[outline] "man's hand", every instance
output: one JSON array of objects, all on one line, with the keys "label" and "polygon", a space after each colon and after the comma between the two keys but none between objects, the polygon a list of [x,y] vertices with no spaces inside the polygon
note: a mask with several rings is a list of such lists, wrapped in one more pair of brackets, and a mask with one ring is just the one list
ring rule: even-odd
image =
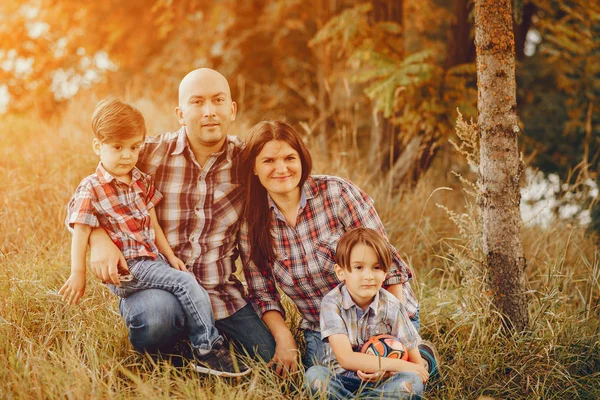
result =
[{"label": "man's hand", "polygon": [[184,262],[178,258],[174,255],[170,256],[172,257],[167,257],[167,259],[170,265],[175,269],[177,269],[183,271],[188,271]]},{"label": "man's hand", "polygon": [[297,372],[298,368],[298,350],[297,345],[290,333],[289,337],[285,336],[276,341],[275,353],[268,365],[269,366],[275,365],[275,370],[277,374],[284,377],[289,374]]},{"label": "man's hand", "polygon": [[127,263],[123,255],[116,245],[112,242],[106,232],[101,228],[97,228],[92,231],[90,238],[90,259],[91,269],[95,276],[104,282],[112,283],[120,287],[119,272],[124,275],[129,273]]},{"label": "man's hand", "polygon": [[62,295],[62,301],[67,301],[69,305],[73,304],[77,304],[80,299],[83,295],[85,291],[86,283],[85,272],[81,273],[71,274],[69,278],[61,288],[58,293]]}]

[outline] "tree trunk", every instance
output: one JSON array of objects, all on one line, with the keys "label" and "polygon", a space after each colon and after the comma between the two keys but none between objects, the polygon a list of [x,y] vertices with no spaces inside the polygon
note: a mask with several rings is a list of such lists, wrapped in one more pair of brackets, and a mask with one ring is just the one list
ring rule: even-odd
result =
[{"label": "tree trunk", "polygon": [[506,325],[520,331],[528,327],[528,318],[524,270],[526,265],[520,235],[521,219],[519,210],[520,198],[519,181],[524,168],[519,157],[517,139],[519,130],[516,109],[515,53],[511,0],[475,0],[475,40],[477,57],[478,125],[480,136],[480,179],[483,228],[483,247],[490,275],[494,304],[503,316]]},{"label": "tree trunk", "polygon": [[[372,124],[370,132],[370,144],[368,157],[370,165],[370,170],[374,172],[388,169],[393,167],[388,162],[390,153],[394,151],[394,146],[390,146],[390,139],[393,144],[396,139],[389,136],[394,134],[393,124],[383,116],[383,112],[377,111],[375,102],[371,102],[371,106]],[[403,26],[403,0],[372,0],[373,8],[369,16],[371,24],[374,25],[383,21],[393,21]]]}]

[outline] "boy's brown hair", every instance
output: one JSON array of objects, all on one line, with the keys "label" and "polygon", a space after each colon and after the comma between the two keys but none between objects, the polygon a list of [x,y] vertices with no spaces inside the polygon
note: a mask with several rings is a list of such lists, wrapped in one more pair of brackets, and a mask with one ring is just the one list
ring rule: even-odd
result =
[{"label": "boy's brown hair", "polygon": [[145,138],[146,134],[146,129],[144,117],[138,109],[131,105],[122,101],[116,97],[110,96],[100,101],[97,105],[92,117],[92,130],[95,137],[101,142],[107,142],[118,139],[128,139],[142,133]]},{"label": "boy's brown hair", "polygon": [[387,239],[381,235],[377,230],[361,227],[347,231],[339,240],[336,250],[335,260],[338,265],[346,270],[351,271],[351,264],[350,255],[353,248],[358,244],[362,244],[370,247],[375,251],[380,266],[386,273],[390,267],[392,262],[392,258]]}]

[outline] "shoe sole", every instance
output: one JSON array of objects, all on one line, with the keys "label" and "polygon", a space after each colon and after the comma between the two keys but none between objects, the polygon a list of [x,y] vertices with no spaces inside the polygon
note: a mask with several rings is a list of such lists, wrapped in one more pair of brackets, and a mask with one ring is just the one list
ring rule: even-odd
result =
[{"label": "shoe sole", "polygon": [[242,377],[250,374],[252,370],[248,369],[242,372],[229,372],[216,370],[194,364],[193,366],[196,372],[206,374],[212,375],[220,377]]}]

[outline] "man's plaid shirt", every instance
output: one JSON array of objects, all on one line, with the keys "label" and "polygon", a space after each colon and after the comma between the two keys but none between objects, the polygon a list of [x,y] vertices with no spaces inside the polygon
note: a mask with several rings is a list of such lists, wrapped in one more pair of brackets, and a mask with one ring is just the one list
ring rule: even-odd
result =
[{"label": "man's plaid shirt", "polygon": [[[301,328],[319,331],[319,316],[321,301],[326,294],[340,283],[334,271],[334,257],[338,239],[349,229],[362,226],[375,229],[387,237],[382,223],[374,208],[372,199],[352,183],[341,178],[323,175],[315,175],[308,178],[302,188],[300,205],[295,229],[287,223],[270,197],[269,202],[271,213],[271,229],[275,245],[276,261],[270,265],[267,271],[261,272],[249,259],[250,251],[247,224],[243,223],[240,232],[239,246],[248,288],[249,299],[259,316],[270,310],[275,310],[285,316],[276,285],[294,302],[303,318]],[[408,282],[412,275],[393,246],[390,245],[393,263],[383,285],[403,284],[406,306],[409,316],[415,316],[418,304],[416,298]]]},{"label": "man's plaid shirt", "polygon": [[130,184],[124,183],[114,178],[100,163],[95,172],[82,180],[69,203],[66,221],[67,225],[72,228],[75,223],[94,227],[103,227],[113,242],[121,251],[126,259],[131,259],[139,257],[148,257],[155,259],[159,252],[155,243],[155,233],[152,227],[149,210],[154,207],[162,198],[161,194],[155,190],[151,177],[134,167]]},{"label": "man's plaid shirt", "polygon": [[139,168],[154,177],[156,186],[165,198],[156,209],[158,220],[176,256],[185,262],[188,269],[194,273],[198,281],[209,293],[212,303],[215,319],[222,319],[230,316],[247,304],[244,298],[242,285],[235,275],[235,260],[238,255],[236,244],[236,239],[239,228],[239,219],[244,205],[244,192],[238,178],[239,156],[244,144],[238,137],[228,136],[223,151],[211,155],[202,169],[197,162],[187,139],[185,128],[183,126],[179,131],[146,138],[138,164]]}]

